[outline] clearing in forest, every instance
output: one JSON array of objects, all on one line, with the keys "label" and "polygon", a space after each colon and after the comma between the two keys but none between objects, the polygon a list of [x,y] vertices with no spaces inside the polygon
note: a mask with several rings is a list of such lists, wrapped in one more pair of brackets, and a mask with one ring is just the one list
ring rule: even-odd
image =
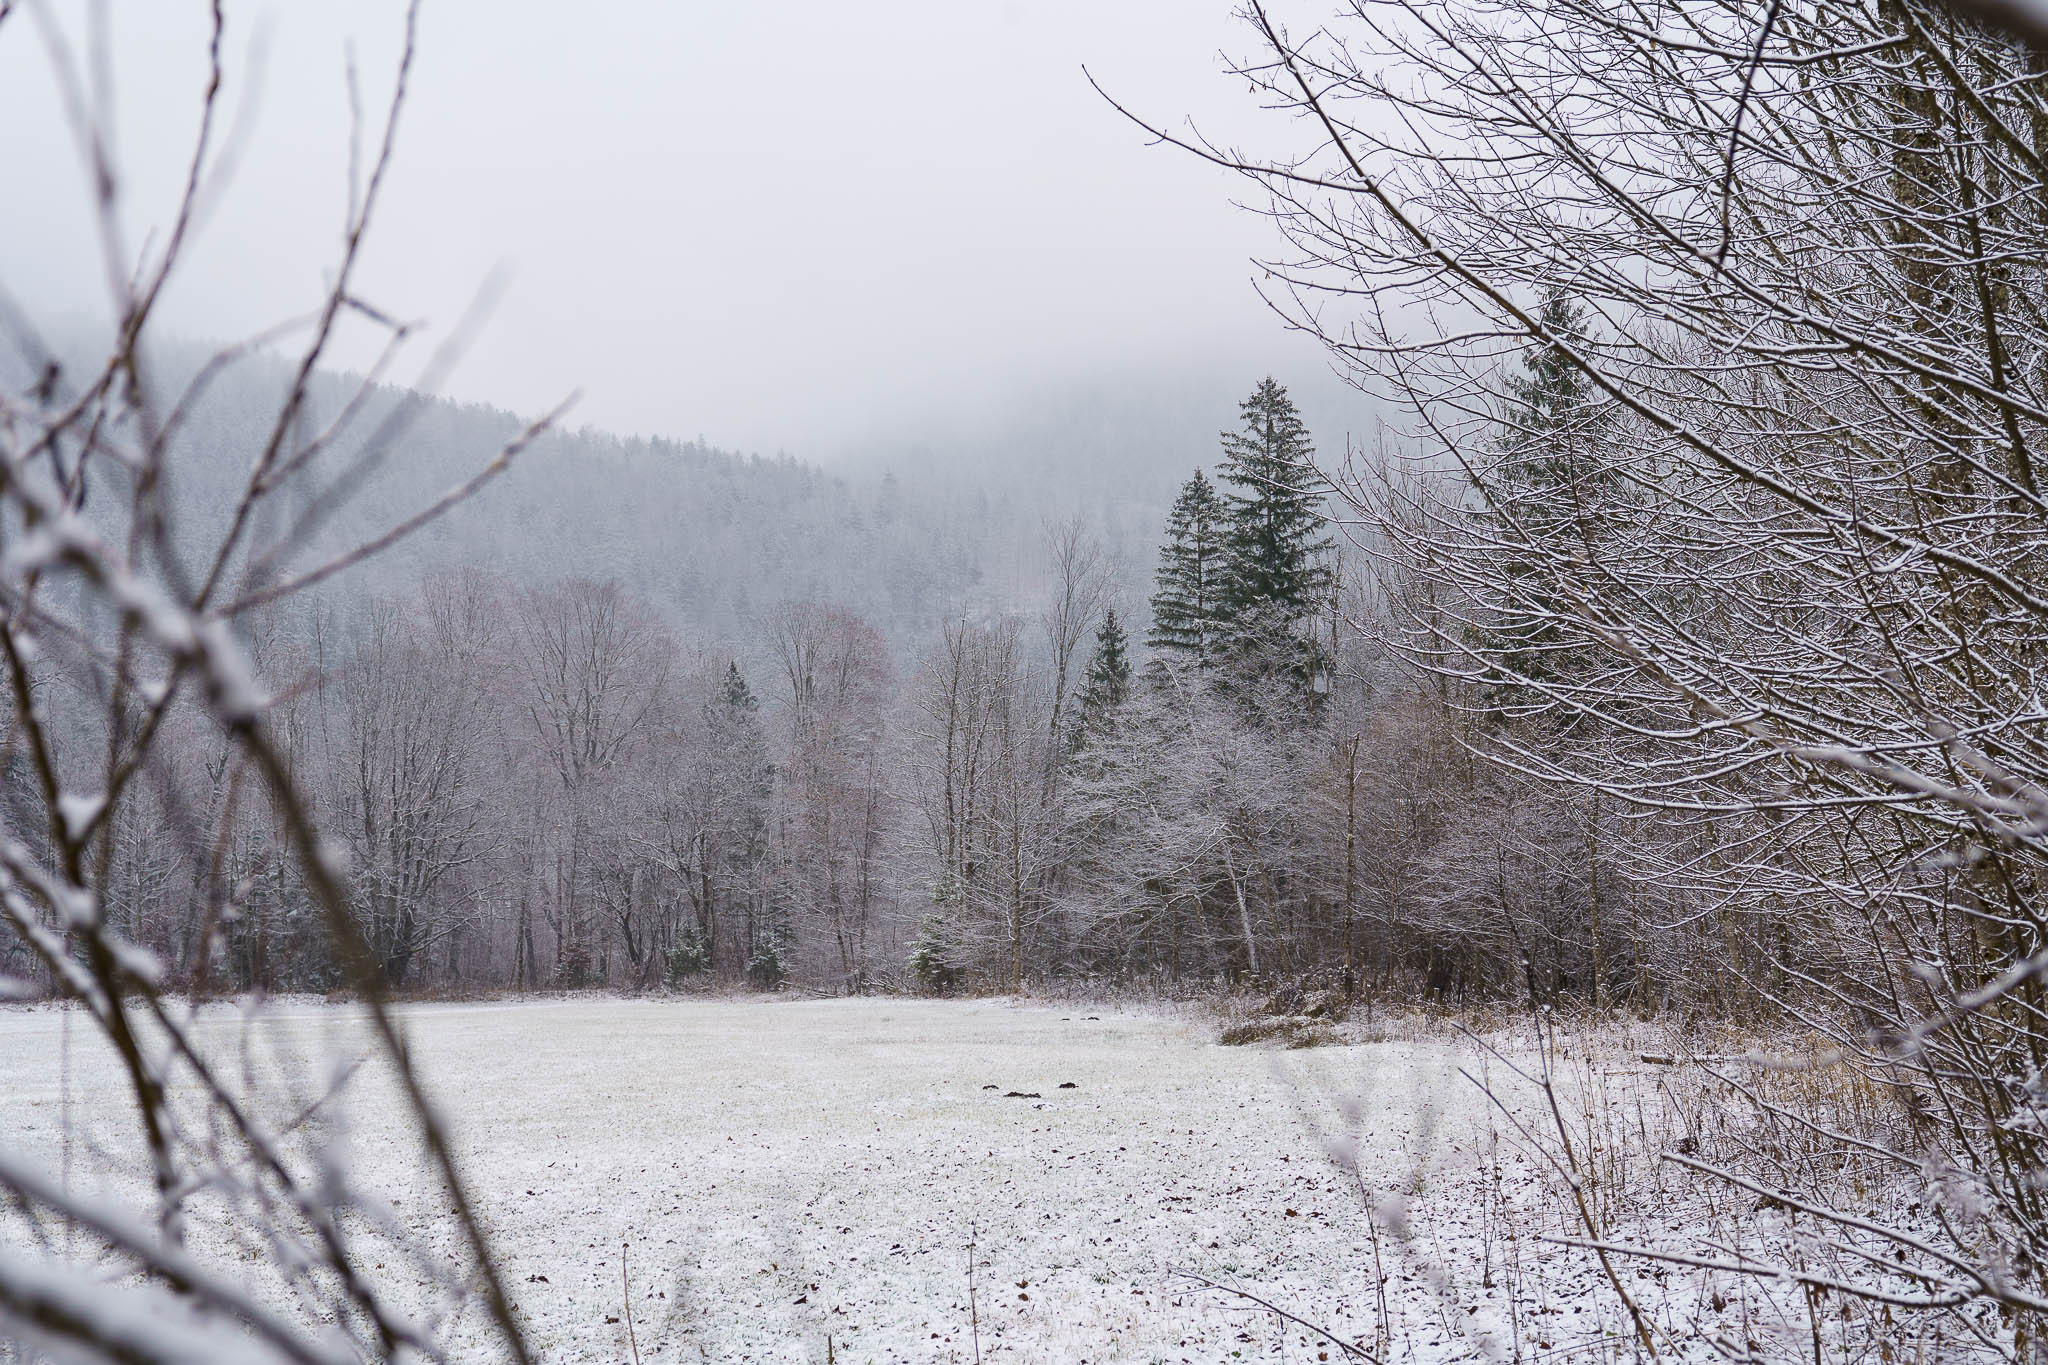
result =
[{"label": "clearing in forest", "polygon": [[[1118,1362],[1343,1359],[1312,1331],[1200,1279],[1236,1288],[1398,1361],[1525,1358],[1621,1330],[1580,1258],[1533,1242],[1536,1232],[1570,1233],[1530,1158],[1502,1140],[1486,1099],[1463,1075],[1479,1049],[1455,1039],[1280,1051],[1216,1046],[1214,1021],[1102,1006],[879,999],[811,1002],[594,998],[411,1007],[405,1017],[540,1357],[555,1361],[824,1361],[829,1337],[835,1362],[963,1362],[985,1360]],[[117,1073],[77,1021],[39,1009],[0,1013],[0,1078],[9,1147],[57,1167],[60,1114],[93,1136],[69,1157],[73,1185],[140,1195]],[[452,1230],[391,1098],[373,1076],[352,1075],[344,1090],[347,1125],[328,1134],[356,1179],[383,1191],[400,1226],[450,1248]],[[268,1008],[253,1028],[228,1006],[208,1010],[210,1038],[317,1091],[368,1050],[351,1011],[309,1004]],[[1330,1156],[1356,1142],[1356,1174]],[[473,1319],[451,1336],[482,1341]]]}]

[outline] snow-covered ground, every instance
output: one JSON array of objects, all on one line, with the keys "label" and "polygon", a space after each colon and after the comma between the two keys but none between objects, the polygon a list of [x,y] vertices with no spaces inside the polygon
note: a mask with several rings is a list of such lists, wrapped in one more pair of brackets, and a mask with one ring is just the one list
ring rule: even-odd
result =
[{"label": "snow-covered ground", "polygon": [[[1099,1007],[984,1001],[689,1001],[601,999],[418,1006],[405,1012],[410,1037],[446,1114],[533,1343],[548,1362],[699,1361],[819,1361],[856,1362],[969,1361],[982,1360],[1108,1362],[1320,1361],[1344,1354],[1306,1328],[1202,1280],[1233,1287],[1396,1361],[1628,1357],[1626,1323],[1589,1257],[1535,1240],[1579,1230],[1565,1200],[1462,1068],[1480,1071],[1479,1048],[1456,1037],[1287,1051],[1216,1046],[1213,1021]],[[105,1151],[73,1150],[73,1180],[88,1185],[132,1151],[109,1061],[75,1034],[66,1060],[56,1011],[0,1011],[0,1143],[56,1165],[61,1116],[83,1121]],[[379,1086],[357,1079],[350,1104],[355,1173],[389,1195],[398,1218],[445,1246],[453,1234]],[[335,1063],[367,1051],[351,1012],[309,1004],[269,1012],[262,1055],[292,1059],[310,1089]],[[1704,1298],[1699,1281],[1633,1266],[1623,1272],[1661,1319],[1681,1328]],[[1799,1329],[1729,1291],[1716,1314],[1738,1341]],[[213,1025],[225,1047],[241,1026],[226,1008]]]}]

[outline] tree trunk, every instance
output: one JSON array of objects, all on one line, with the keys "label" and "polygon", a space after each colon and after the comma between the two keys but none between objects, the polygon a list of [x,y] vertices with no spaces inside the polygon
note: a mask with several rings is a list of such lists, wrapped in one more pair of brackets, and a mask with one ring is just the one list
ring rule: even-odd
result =
[{"label": "tree trunk", "polygon": [[1257,946],[1251,918],[1241,883],[1230,856],[1229,839],[1227,834],[1223,843],[1223,849],[1227,875],[1232,887],[1239,913],[1241,931],[1246,949],[1249,975],[1256,980],[1260,974]]}]

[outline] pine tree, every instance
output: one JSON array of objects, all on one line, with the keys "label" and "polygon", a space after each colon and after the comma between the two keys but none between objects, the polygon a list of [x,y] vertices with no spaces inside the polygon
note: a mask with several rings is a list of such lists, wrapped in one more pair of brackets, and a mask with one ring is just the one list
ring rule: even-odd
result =
[{"label": "pine tree", "polygon": [[1222,563],[1225,507],[1206,475],[1198,468],[1182,489],[1169,514],[1152,603],[1153,621],[1147,636],[1148,647],[1164,656],[1200,667],[1208,665],[1219,643],[1217,592]]},{"label": "pine tree", "polygon": [[1114,716],[1128,698],[1132,673],[1127,636],[1112,607],[1107,612],[1097,632],[1095,648],[1090,660],[1078,705],[1078,723],[1074,737],[1077,744],[1090,736],[1103,733],[1113,722]]},{"label": "pine tree", "polygon": [[1310,437],[1285,389],[1268,376],[1241,405],[1243,431],[1222,433],[1224,458],[1221,470],[1227,508],[1218,601],[1222,614],[1237,625],[1256,624],[1260,630],[1288,629],[1319,612],[1331,587],[1326,557],[1333,540],[1324,534],[1323,485],[1311,462],[1314,452]]}]

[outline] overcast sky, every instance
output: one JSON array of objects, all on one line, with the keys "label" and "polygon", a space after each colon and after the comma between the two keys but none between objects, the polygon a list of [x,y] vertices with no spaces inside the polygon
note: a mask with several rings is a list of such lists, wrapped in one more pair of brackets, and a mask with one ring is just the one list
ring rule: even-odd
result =
[{"label": "overcast sky", "polygon": [[[771,3],[627,0],[571,6],[503,0],[425,0],[413,99],[403,117],[396,167],[361,281],[371,302],[446,330],[495,265],[508,270],[508,290],[449,389],[530,413],[581,387],[581,421],[827,459],[860,437],[1014,388],[1105,368],[1307,370],[1321,359],[1269,316],[1251,288],[1248,258],[1272,245],[1267,224],[1230,205],[1243,183],[1144,138],[1087,86],[1083,66],[1128,103],[1167,122],[1191,116],[1221,137],[1288,137],[1223,70],[1219,53],[1250,47],[1229,0],[800,0]],[[348,121],[344,55],[353,40],[367,105],[387,97],[404,7],[389,0],[229,3],[228,51],[236,101],[257,94],[237,174],[168,308],[175,330],[208,337],[242,335],[308,305],[333,254],[345,205]],[[0,32],[0,158],[10,169],[0,217],[0,284],[39,316],[74,315],[105,297],[77,155],[68,138],[33,15],[17,14]],[[165,218],[195,125],[207,28],[201,0],[115,0],[110,5],[120,155],[137,229]]]}]

